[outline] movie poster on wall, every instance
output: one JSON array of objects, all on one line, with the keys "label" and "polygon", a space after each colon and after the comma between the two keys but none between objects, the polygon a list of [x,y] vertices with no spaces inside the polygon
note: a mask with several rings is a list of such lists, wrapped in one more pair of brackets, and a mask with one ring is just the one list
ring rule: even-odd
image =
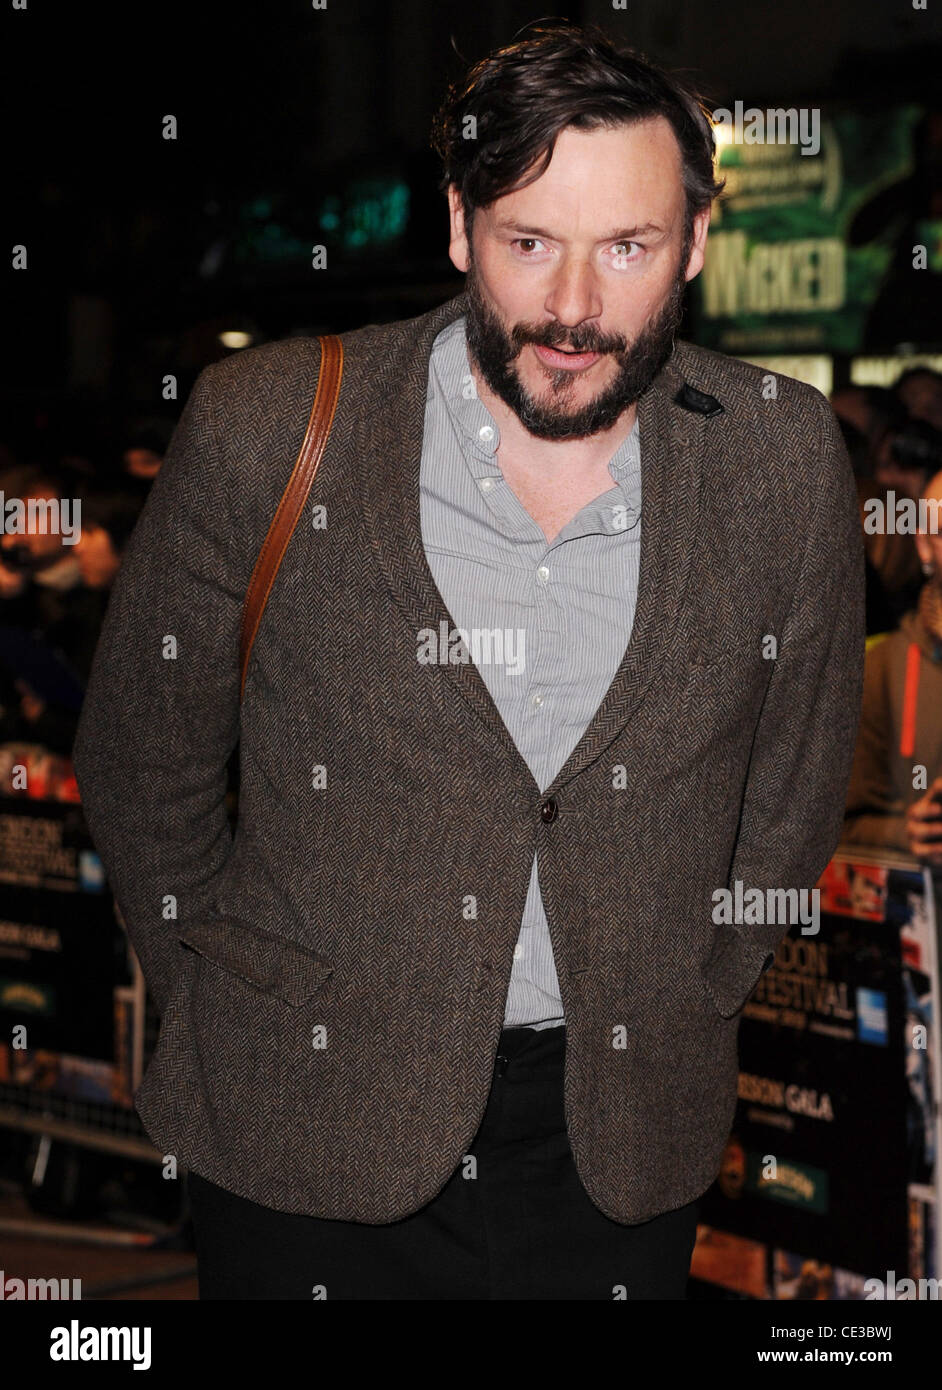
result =
[{"label": "movie poster on wall", "polygon": [[820,880],[820,916],[816,933],[794,926],[744,1009],[740,1033],[739,1101],[718,1179],[704,1198],[692,1276],[749,1297],[792,1299],[846,1299],[908,1296],[906,1280],[932,1279],[938,1272],[939,1135],[936,1102],[939,1081],[938,988],[935,912],[930,875],[900,862],[837,854]]},{"label": "movie poster on wall", "polygon": [[0,911],[0,1084],[80,1100],[131,1105],[139,992],[127,939],[116,918],[113,900],[79,806],[70,798],[59,800],[22,796],[0,797],[0,881],[3,905]]}]

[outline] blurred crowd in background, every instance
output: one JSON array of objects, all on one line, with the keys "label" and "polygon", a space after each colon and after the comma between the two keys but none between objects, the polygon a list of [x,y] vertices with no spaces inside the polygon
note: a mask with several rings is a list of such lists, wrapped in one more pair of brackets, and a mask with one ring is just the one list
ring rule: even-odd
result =
[{"label": "blurred crowd in background", "polygon": [[[112,583],[152,482],[160,469],[174,423],[161,419],[130,430],[115,467],[98,469],[92,460],[70,453],[51,460],[16,459],[11,449],[0,444],[0,503],[4,524],[0,539],[0,746],[23,744],[67,760],[70,755],[84,691]],[[40,795],[46,787],[46,778],[29,778],[31,795]]]},{"label": "blurred crowd in background", "polygon": [[[942,503],[942,374],[920,366],[903,372],[891,388],[849,386],[834,393],[831,403],[839,419],[856,477],[864,537],[868,635],[864,690],[856,754],[847,797],[844,839],[847,844],[868,845],[912,854],[942,873],[942,538],[938,504]],[[906,502],[925,503],[922,532],[900,522]],[[885,519],[881,526],[870,525],[876,515]]]}]

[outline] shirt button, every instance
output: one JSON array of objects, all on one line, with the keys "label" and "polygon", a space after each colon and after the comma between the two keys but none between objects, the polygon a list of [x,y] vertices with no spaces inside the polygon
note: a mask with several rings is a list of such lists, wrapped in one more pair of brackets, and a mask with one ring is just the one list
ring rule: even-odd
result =
[{"label": "shirt button", "polygon": [[488,425],[485,425],[479,429],[478,434],[480,439],[485,442],[490,442],[494,436],[494,428]]},{"label": "shirt button", "polygon": [[541,820],[545,823],[551,823],[557,819],[558,815],[558,804],[554,798],[549,798],[541,804],[540,809]]},{"label": "shirt button", "polygon": [[538,578],[544,583],[549,579],[549,570],[547,566],[541,565],[537,571]]},{"label": "shirt button", "polygon": [[538,693],[531,696],[531,704],[535,707],[540,707],[544,702],[544,696]]},{"label": "shirt button", "polygon": [[482,491],[486,492],[491,490],[494,484],[494,480],[488,476],[480,480],[480,486]]}]

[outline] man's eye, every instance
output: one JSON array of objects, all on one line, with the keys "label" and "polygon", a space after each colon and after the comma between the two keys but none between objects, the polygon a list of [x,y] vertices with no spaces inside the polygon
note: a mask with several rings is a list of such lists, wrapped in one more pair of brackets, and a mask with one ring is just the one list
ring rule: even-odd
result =
[{"label": "man's eye", "polygon": [[[639,259],[644,249],[640,244],[632,241],[624,241],[614,244],[614,258],[616,262],[625,261],[633,261]],[[517,238],[510,244],[519,249],[519,254],[525,259],[535,254],[534,248],[543,247],[543,243],[538,237]]]}]

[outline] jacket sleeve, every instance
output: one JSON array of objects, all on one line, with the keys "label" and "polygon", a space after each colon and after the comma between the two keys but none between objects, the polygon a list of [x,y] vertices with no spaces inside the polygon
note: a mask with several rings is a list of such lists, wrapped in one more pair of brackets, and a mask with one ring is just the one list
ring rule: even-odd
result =
[{"label": "jacket sleeve", "polygon": [[892,728],[887,686],[887,660],[889,651],[884,638],[869,650],[866,658],[863,702],[857,744],[847,797],[843,838],[845,844],[862,845],[908,852],[908,841],[905,829],[905,805],[893,788],[889,762],[895,732]]},{"label": "jacket sleeve", "polygon": [[238,637],[244,586],[233,574],[237,550],[233,500],[238,490],[219,445],[214,407],[217,367],[208,367],[198,376],[131,537],[109,601],[92,666],[72,756],[84,813],[157,1010],[164,1012],[182,952],[177,931],[204,913],[232,844],[225,803],[227,761],[239,735]]},{"label": "jacket sleeve", "polygon": [[[834,414],[825,398],[817,393],[813,433],[815,465],[802,564],[794,598],[779,637],[778,652],[754,736],[736,844],[727,888],[741,880],[744,889],[813,889],[839,842],[860,711],[865,651],[865,589],[863,538],[856,487],[850,463]],[[720,1011],[729,1017],[742,1006],[789,928],[789,922],[719,926],[703,973]]]}]

